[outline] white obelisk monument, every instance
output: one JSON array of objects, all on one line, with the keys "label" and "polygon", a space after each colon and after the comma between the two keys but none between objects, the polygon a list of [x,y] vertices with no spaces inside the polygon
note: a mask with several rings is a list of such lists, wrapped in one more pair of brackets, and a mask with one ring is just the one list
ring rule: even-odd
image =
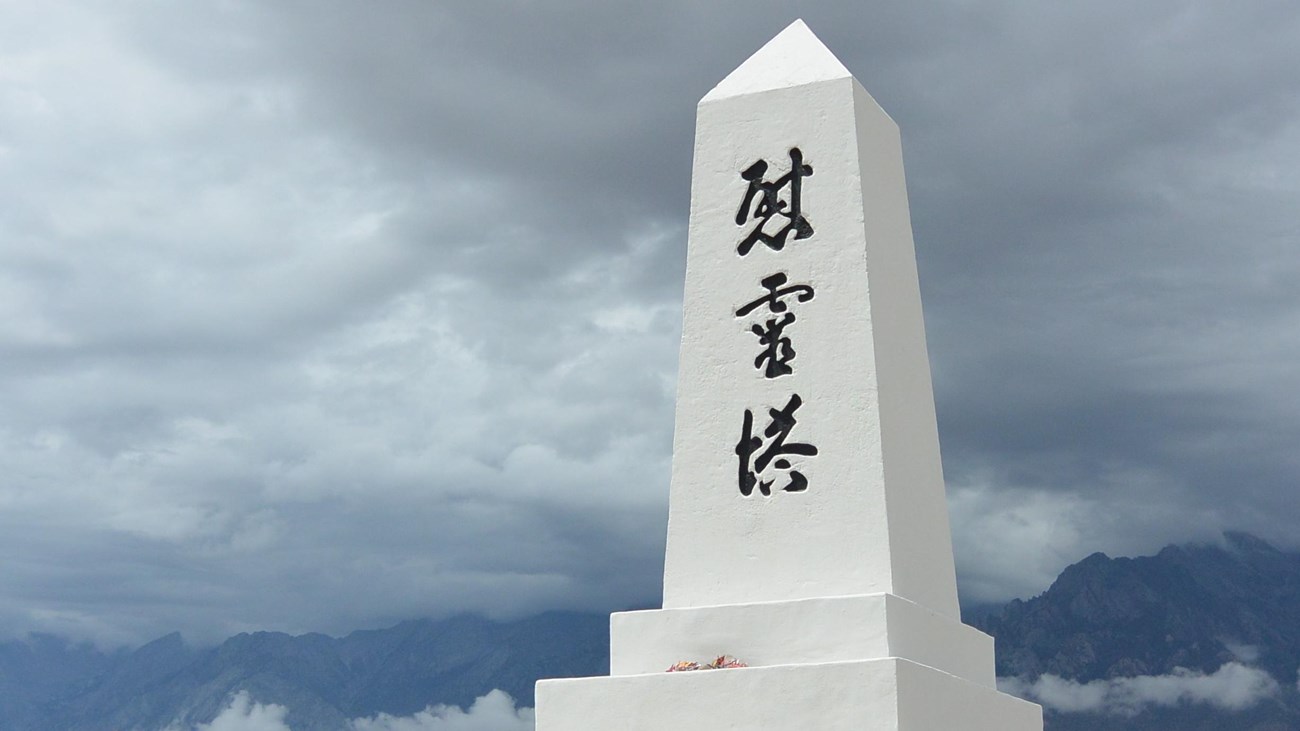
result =
[{"label": "white obelisk monument", "polygon": [[[1040,731],[1041,709],[995,689],[992,638],[960,622],[931,382],[898,127],[801,21],[793,23],[709,92],[698,107],[663,609],[612,615],[610,677],[541,681],[536,694],[537,731],[660,731],[674,727],[769,730]],[[707,662],[725,653],[749,667],[665,673],[679,661]]]}]

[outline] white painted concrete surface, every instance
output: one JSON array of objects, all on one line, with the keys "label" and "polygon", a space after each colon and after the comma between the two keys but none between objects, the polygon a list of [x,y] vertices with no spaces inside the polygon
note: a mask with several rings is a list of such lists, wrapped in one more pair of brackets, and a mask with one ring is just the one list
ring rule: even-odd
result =
[{"label": "white painted concrete surface", "polygon": [[[995,691],[992,638],[960,623],[947,510],[898,128],[803,23],[797,21],[707,94],[698,111],[663,609],[611,616],[611,677],[539,681],[536,698],[537,731],[644,730],[674,728],[947,731],[1042,731],[1041,708]],[[664,673],[676,661],[706,662],[727,653],[751,668]]]},{"label": "white painted concrete surface", "polygon": [[611,616],[611,675],[659,673],[679,661],[706,662],[720,655],[731,655],[752,667],[903,657],[990,688],[995,687],[993,639],[980,631],[894,595],[880,594],[763,603],[617,613]]},{"label": "white painted concrete surface", "polygon": [[[784,31],[704,98],[698,112],[663,606],[672,608],[891,592],[956,619],[956,587],[931,385],[898,131],[893,122],[801,22]],[[776,251],[760,244],[741,257],[736,248],[748,229],[734,221],[748,185],[740,173],[757,160],[768,161],[773,179],[791,168],[790,149],[798,148],[814,172],[802,180],[802,209],[815,232]],[[793,393],[803,399],[789,440],[815,445],[818,455],[791,459],[809,482],[806,492],[742,496],[738,488],[738,445],[745,409],[753,410],[756,430],[767,424],[768,409],[785,406]],[[792,374],[770,379],[752,363],[760,348],[749,322],[733,313],[765,292],[759,281],[775,273],[815,288],[812,300],[788,303],[798,319],[786,329],[796,351]],[[812,83],[761,91],[770,69],[810,67],[780,78],[813,77]]]},{"label": "white painted concrete surface", "polygon": [[742,729],[754,731],[1040,731],[1042,726],[1040,707],[928,667],[897,658],[865,661],[544,681],[538,684],[536,715],[537,728],[570,731],[662,731],[666,729]]}]

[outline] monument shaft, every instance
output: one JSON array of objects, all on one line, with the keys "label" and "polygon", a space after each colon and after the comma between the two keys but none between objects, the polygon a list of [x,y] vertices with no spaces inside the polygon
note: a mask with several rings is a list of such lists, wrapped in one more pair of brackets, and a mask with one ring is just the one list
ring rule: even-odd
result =
[{"label": "monument shaft", "polygon": [[[664,592],[665,608],[889,592],[957,617],[956,589],[923,320],[897,126],[841,65],[808,34],[775,41],[741,67],[701,102],[698,113]],[[810,445],[817,453],[784,455],[785,470],[768,461],[754,474],[755,488],[744,495],[744,455],[737,455],[747,409],[755,430],[768,427],[770,409],[782,409],[794,396],[799,402],[786,442]],[[797,196],[790,182],[777,192],[779,210],[765,221],[754,212],[745,171],[765,164],[768,179],[799,171]],[[765,55],[797,57],[814,80],[772,90]],[[756,227],[776,232],[797,222],[783,215],[797,205],[805,236],[741,248]],[[745,306],[769,291],[763,283],[774,277],[809,290],[747,312]],[[778,325],[788,345],[769,358],[761,334]],[[769,366],[783,354],[792,354],[777,375]]]}]

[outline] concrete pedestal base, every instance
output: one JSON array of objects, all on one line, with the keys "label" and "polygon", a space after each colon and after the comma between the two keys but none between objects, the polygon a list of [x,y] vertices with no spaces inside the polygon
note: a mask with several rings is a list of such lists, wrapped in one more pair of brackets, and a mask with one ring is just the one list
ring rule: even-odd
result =
[{"label": "concrete pedestal base", "polygon": [[990,688],[995,687],[993,638],[954,619],[897,596],[886,593],[773,602],[616,613],[611,616],[611,676],[662,672],[678,661],[706,662],[722,654],[733,656],[750,666],[799,665],[897,657],[905,658]]},{"label": "concrete pedestal base", "polygon": [[756,731],[1042,731],[1041,708],[947,673],[903,659],[885,658],[873,660],[702,671],[539,681],[536,696],[536,731],[660,731],[678,728],[742,729]]}]

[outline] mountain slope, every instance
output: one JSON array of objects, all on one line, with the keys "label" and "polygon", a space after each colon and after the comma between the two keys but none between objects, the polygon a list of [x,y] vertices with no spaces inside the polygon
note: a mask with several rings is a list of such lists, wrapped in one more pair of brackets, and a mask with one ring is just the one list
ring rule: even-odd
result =
[{"label": "mountain slope", "polygon": [[[1112,559],[1099,552],[1067,568],[1045,593],[1027,601],[1014,600],[1001,610],[970,617],[971,623],[996,637],[998,675],[1033,681],[1043,676],[1075,682],[1051,685],[1063,703],[1082,703],[1086,693],[1108,693],[1129,704],[1100,713],[1060,712],[1048,713],[1048,728],[1054,731],[1140,729],[1147,731],[1211,729],[1300,729],[1300,694],[1296,687],[1300,655],[1300,555],[1284,553],[1257,538],[1243,533],[1226,533],[1223,545],[1169,546],[1154,556]],[[1264,699],[1239,710],[1176,698],[1165,706],[1158,693],[1174,694],[1221,693],[1229,704],[1231,692],[1257,692]],[[1226,674],[1206,680],[1188,680],[1189,674],[1212,675],[1230,663],[1252,668],[1245,681],[1276,681],[1276,687],[1266,694],[1258,684],[1243,690],[1230,686]],[[1135,712],[1131,702],[1134,695],[1153,700]]]},{"label": "mountain slope", "polygon": [[348,719],[379,714],[410,715],[433,703],[465,706],[494,687],[507,691],[523,705],[532,705],[534,680],[543,676],[594,675],[607,673],[607,616],[556,612],[514,622],[497,622],[467,615],[442,621],[416,620],[382,630],[360,631],[338,639],[316,634],[297,636],[267,632],[238,635],[209,650],[186,648],[178,635],[170,635],[123,656],[101,659],[98,676],[84,672],[61,693],[16,693],[15,698],[30,698],[20,714],[0,715],[0,728],[18,731],[98,731],[110,729],[163,729],[176,720],[189,727],[215,719],[235,692],[246,691],[255,702],[283,704],[290,710],[286,720],[294,729],[346,729]]},{"label": "mountain slope", "polygon": [[1028,601],[1014,600],[1000,612],[971,621],[996,638],[999,676],[1052,674],[1083,681],[1109,677],[1166,674],[1179,667],[1210,672],[1235,659],[1247,659],[1283,681],[1295,682],[1300,660],[1300,556],[1282,553],[1257,538],[1239,533],[1228,533],[1225,546],[1171,546],[1150,557],[1112,559],[1099,552],[1067,568],[1045,593]]},{"label": "mountain slope", "polygon": [[75,644],[53,636],[41,634],[29,636],[26,640],[0,643],[0,728],[25,728],[37,722],[47,711],[47,706],[61,697],[83,690],[125,658],[126,652],[106,654],[88,644]]},{"label": "mountain slope", "polygon": [[[1296,686],[1300,655],[1300,555],[1284,553],[1249,535],[1233,533],[1221,545],[1168,547],[1155,556],[1113,559],[1097,553],[1066,569],[1046,592],[1032,599],[968,612],[967,621],[996,636],[999,676],[1018,679],[1019,691],[1047,692],[1034,683],[1051,680],[1047,731],[1276,731],[1300,729],[1300,692]],[[473,616],[411,621],[386,629],[359,631],[342,638],[263,632],[234,636],[215,648],[191,649],[174,633],[131,652],[105,653],[48,636],[0,644],[0,729],[19,731],[159,730],[178,720],[189,728],[217,717],[234,693],[246,690],[255,702],[286,705],[293,729],[323,731],[347,728],[347,720],[385,713],[406,717],[432,704],[465,705],[498,687],[530,707],[536,678],[604,674],[608,668],[608,625],[606,615],[550,613],[510,623]]]}]

